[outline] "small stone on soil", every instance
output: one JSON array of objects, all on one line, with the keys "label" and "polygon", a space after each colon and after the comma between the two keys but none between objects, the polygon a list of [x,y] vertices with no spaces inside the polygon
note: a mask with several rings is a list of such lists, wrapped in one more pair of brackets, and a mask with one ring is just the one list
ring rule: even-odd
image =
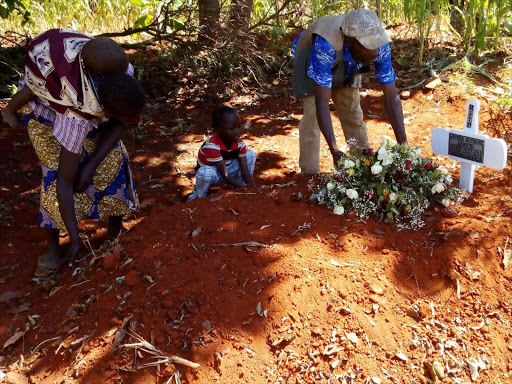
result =
[{"label": "small stone on soil", "polygon": [[106,256],[103,260],[103,267],[106,271],[110,271],[114,269],[119,265],[121,258],[120,254],[117,252],[113,252]]},{"label": "small stone on soil", "polygon": [[384,290],[381,286],[376,284],[372,284],[370,287],[370,291],[375,294],[382,295],[383,295],[384,291]]},{"label": "small stone on soil", "polygon": [[140,283],[140,278],[138,272],[134,270],[130,270],[126,275],[126,279],[125,281],[126,285],[130,286],[131,287],[135,286]]}]

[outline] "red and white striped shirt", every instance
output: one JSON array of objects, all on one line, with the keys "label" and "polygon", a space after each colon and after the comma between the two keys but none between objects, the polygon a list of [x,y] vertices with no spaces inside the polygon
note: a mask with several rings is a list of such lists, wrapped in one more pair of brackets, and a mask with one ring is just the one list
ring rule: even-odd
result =
[{"label": "red and white striped shirt", "polygon": [[219,161],[223,160],[229,163],[241,157],[246,157],[247,147],[241,138],[236,142],[232,143],[231,147],[228,149],[218,134],[215,134],[206,140],[201,147],[198,154],[198,166],[207,165],[214,165]]}]

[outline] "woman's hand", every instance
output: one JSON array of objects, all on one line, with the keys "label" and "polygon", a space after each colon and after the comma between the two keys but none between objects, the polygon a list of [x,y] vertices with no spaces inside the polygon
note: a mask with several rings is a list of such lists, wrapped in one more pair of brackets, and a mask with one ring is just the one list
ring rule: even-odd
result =
[{"label": "woman's hand", "polygon": [[66,255],[66,260],[68,260],[68,262],[69,266],[73,266],[74,262],[76,259],[79,253],[80,249],[80,242],[71,242],[70,248],[67,250]]},{"label": "woman's hand", "polygon": [[2,117],[2,120],[8,124],[14,129],[19,129],[23,128],[23,122],[20,117],[15,113],[17,112],[12,111],[7,107],[0,112]]},{"label": "woman's hand", "polygon": [[74,184],[74,192],[81,193],[85,191],[93,182],[93,178],[95,171],[94,167],[87,163],[79,170],[79,172]]},{"label": "woman's hand", "polygon": [[20,117],[15,113],[30,101],[36,98],[35,94],[32,92],[28,86],[24,86],[23,88],[14,95],[7,105],[1,112],[2,120],[10,125],[12,128],[17,129],[23,128],[24,124]]}]

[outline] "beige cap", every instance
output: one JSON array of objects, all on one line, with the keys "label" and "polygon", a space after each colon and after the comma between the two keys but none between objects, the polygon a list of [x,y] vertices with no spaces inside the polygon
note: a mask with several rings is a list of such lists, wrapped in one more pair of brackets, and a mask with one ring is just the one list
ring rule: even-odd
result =
[{"label": "beige cap", "polygon": [[387,36],[377,15],[375,12],[367,9],[356,9],[345,15],[342,27],[342,31],[344,35],[356,38],[365,48],[372,50],[377,49],[387,43],[391,42],[391,39]]}]

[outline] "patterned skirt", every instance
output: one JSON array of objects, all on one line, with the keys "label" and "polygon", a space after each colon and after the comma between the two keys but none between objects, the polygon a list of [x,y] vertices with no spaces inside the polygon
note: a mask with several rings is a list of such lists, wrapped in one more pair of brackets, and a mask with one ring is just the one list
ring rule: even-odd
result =
[{"label": "patterned skirt", "polygon": [[[138,199],[134,187],[130,166],[128,154],[123,144],[120,140],[113,149],[100,164],[96,170],[92,183],[84,193],[74,193],[74,202],[76,215],[78,223],[84,219],[94,219],[111,216],[123,216],[138,208]],[[56,189],[59,160],[61,145],[52,134],[52,122],[36,115],[28,109],[24,108],[24,112],[31,112],[23,116],[28,128],[28,133],[42,167],[42,183],[41,187],[39,221],[41,227],[66,231],[59,209]],[[86,163],[95,149],[99,136],[99,129],[92,129],[84,141],[80,164],[82,165]]]}]

